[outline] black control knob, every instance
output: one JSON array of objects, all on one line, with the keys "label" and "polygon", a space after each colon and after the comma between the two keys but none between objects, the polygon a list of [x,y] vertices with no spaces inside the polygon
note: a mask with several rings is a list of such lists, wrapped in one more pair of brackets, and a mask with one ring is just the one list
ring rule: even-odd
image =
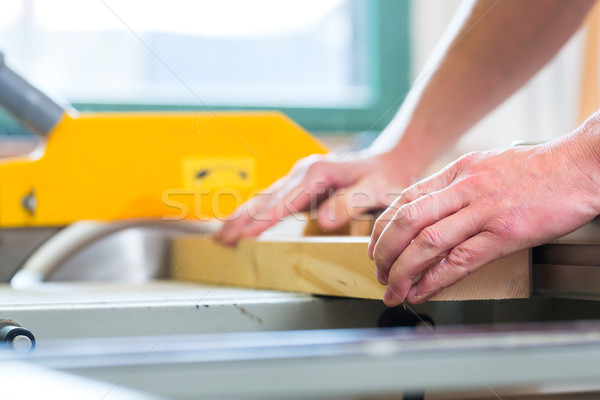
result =
[{"label": "black control knob", "polygon": [[29,330],[22,327],[14,321],[4,319],[0,319],[0,346],[12,349],[17,352],[22,353],[27,353],[32,351],[35,349],[36,343],[34,335]]}]

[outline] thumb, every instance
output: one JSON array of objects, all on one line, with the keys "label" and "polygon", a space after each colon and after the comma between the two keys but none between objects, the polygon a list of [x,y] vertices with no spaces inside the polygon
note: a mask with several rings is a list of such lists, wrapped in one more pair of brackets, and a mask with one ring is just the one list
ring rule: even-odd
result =
[{"label": "thumb", "polygon": [[374,191],[365,187],[364,183],[358,182],[357,184],[334,192],[330,197],[319,206],[317,213],[317,219],[320,226],[326,230],[335,230],[354,220],[362,220],[372,210],[381,206]]}]

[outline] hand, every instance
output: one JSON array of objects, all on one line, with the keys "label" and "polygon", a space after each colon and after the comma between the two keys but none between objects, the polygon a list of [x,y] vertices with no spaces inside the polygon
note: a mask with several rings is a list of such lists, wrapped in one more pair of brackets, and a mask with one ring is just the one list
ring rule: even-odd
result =
[{"label": "hand", "polygon": [[270,187],[241,206],[226,220],[221,230],[215,234],[215,239],[227,245],[234,245],[240,237],[254,237],[292,213],[308,211],[315,212],[319,223],[324,229],[331,230],[341,227],[352,219],[373,209],[382,209],[388,206],[409,183],[410,177],[398,172],[392,157],[388,154],[366,155],[356,153],[343,159],[333,154],[322,156],[313,155],[297,162],[288,175],[276,182]]},{"label": "hand", "polygon": [[369,255],[376,262],[378,281],[389,286],[383,298],[387,306],[396,306],[402,302],[421,303],[489,262],[528,247],[538,245],[573,231],[594,218],[600,211],[600,167],[598,153],[600,147],[597,139],[584,128],[566,137],[538,146],[518,147],[497,151],[470,153],[451,164],[438,173],[406,189],[377,220],[368,249]]}]

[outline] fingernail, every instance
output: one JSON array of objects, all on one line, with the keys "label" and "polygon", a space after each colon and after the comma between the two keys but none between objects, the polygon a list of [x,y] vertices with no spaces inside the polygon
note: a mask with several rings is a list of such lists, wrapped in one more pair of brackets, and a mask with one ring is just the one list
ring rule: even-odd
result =
[{"label": "fingernail", "polygon": [[389,290],[391,289],[387,288],[386,289],[384,293],[383,300],[386,304],[390,302],[393,296],[393,293]]},{"label": "fingernail", "polygon": [[381,270],[377,270],[376,274],[378,282],[383,285],[386,285],[387,283],[383,274],[383,273],[379,271]]},{"label": "fingernail", "polygon": [[377,278],[379,282],[383,285],[388,285],[388,278],[387,274],[384,273],[384,271],[378,268],[377,267],[376,274]]},{"label": "fingernail", "polygon": [[394,306],[400,303],[397,298],[393,291],[388,287],[385,292],[384,294],[384,298],[383,299],[385,304],[389,306]]},{"label": "fingernail", "polygon": [[416,297],[418,290],[417,291],[417,286],[413,286],[410,290],[408,294],[407,298],[412,299],[415,297]]}]

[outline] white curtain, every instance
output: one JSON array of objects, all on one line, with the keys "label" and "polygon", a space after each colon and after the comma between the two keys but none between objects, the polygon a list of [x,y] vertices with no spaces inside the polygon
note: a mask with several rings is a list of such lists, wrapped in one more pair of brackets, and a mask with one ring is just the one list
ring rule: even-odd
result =
[{"label": "white curtain", "polygon": [[[577,124],[581,83],[581,66],[583,46],[581,31],[573,37],[552,62],[541,71],[524,87],[467,133],[459,142],[451,155],[455,156],[464,152],[509,146],[512,141],[545,141],[562,135],[574,129]],[[413,77],[418,74],[438,39],[445,29],[461,0],[412,0],[412,25]]]}]

